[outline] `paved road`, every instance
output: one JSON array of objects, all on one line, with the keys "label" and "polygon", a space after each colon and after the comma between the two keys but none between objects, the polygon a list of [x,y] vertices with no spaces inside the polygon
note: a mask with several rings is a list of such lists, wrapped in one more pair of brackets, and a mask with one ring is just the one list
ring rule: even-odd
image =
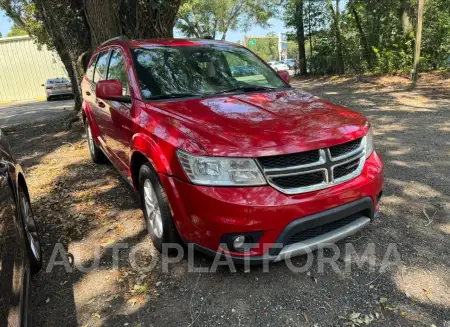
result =
[{"label": "paved road", "polygon": [[71,98],[70,100],[56,100],[48,102],[44,101],[16,102],[8,104],[4,104],[0,105],[0,127],[4,127],[8,126],[41,121],[55,118],[60,115],[62,116],[73,108],[74,102]]}]

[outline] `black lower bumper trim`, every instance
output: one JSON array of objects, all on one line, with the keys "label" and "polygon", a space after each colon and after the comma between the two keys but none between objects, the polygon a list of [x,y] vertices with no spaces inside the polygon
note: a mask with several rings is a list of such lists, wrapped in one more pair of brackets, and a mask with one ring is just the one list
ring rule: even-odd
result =
[{"label": "black lower bumper trim", "polygon": [[[371,197],[365,197],[358,200],[327,210],[308,216],[303,217],[293,221],[287,225],[279,235],[274,244],[283,244],[283,247],[289,244],[289,240],[295,235],[306,231],[317,230],[325,230],[331,225],[340,226],[339,221],[343,222],[347,220],[352,216],[357,217],[363,216],[368,217],[372,220],[374,216],[374,205]],[[269,250],[267,255],[259,256],[243,256],[227,255],[234,263],[241,264],[248,262],[251,264],[261,264],[268,261],[273,261],[277,258],[283,248],[278,246]],[[211,256],[216,256],[218,252],[194,243],[194,249]],[[225,258],[226,254],[221,254],[221,260]]]}]

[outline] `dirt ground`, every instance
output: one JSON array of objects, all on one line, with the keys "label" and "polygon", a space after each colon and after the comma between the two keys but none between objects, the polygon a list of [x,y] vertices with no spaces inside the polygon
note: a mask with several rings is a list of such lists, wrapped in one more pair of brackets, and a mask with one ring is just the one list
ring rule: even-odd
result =
[{"label": "dirt ground", "polygon": [[[5,130],[13,149],[26,171],[34,209],[40,224],[46,267],[57,243],[71,253],[70,263],[87,267],[99,260],[99,268],[91,271],[66,272],[63,266],[56,266],[49,272],[43,271],[33,279],[33,305],[35,325],[40,327],[79,326],[128,326],[132,327],[183,326],[349,326],[368,323],[373,326],[450,326],[450,80],[443,77],[422,79],[414,90],[410,90],[409,83],[401,77],[379,78],[339,78],[294,79],[293,85],[334,102],[362,112],[370,119],[374,127],[376,148],[383,158],[385,165],[385,189],[381,204],[383,215],[369,227],[350,239],[358,253],[362,253],[370,242],[376,246],[376,269],[354,265],[346,272],[345,242],[338,243],[342,254],[337,262],[340,273],[327,266],[321,274],[317,263],[304,273],[294,273],[283,263],[272,264],[268,273],[261,267],[252,267],[248,273],[240,266],[234,274],[221,266],[216,273],[189,273],[187,259],[171,265],[168,274],[161,271],[161,259],[155,252],[145,231],[137,197],[111,165],[95,165],[90,162],[81,124],[67,130],[61,121],[41,122]],[[395,245],[402,263],[380,272],[381,259],[391,243]],[[137,250],[139,267],[154,260],[160,260],[152,272],[134,268],[128,262],[129,252]],[[127,243],[129,247],[121,251],[118,267],[113,266],[110,244]],[[195,266],[210,267],[213,260],[196,253]],[[291,261],[297,266],[305,264],[306,258],[300,257]],[[102,247],[100,254],[93,251],[99,243]]]}]

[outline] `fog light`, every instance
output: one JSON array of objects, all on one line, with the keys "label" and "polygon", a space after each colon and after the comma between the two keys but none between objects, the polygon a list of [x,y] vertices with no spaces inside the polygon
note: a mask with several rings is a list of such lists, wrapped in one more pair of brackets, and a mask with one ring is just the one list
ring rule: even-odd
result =
[{"label": "fog light", "polygon": [[233,238],[233,247],[237,250],[242,250],[244,248],[246,241],[246,237],[243,235],[238,235]]}]

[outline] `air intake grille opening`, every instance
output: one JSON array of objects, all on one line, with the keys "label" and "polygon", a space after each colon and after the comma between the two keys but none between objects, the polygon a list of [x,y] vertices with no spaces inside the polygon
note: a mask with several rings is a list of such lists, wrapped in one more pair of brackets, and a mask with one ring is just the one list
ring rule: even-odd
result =
[{"label": "air intake grille opening", "polygon": [[343,218],[339,220],[323,225],[294,234],[291,237],[285,244],[286,245],[303,242],[312,238],[317,237],[322,235],[333,231],[339,228],[347,225],[353,222],[364,215],[363,212],[359,212]]},{"label": "air intake grille opening", "polygon": [[345,154],[353,151],[359,148],[361,144],[361,138],[359,139],[342,144],[331,147],[329,149],[331,156],[334,158],[341,156]]},{"label": "air intake grille opening", "polygon": [[308,186],[322,183],[324,180],[324,172],[311,172],[313,173],[302,174],[289,176],[277,177],[272,178],[272,182],[278,186],[282,188],[293,188],[304,187]]},{"label": "air intake grille opening", "polygon": [[343,177],[355,171],[358,167],[360,160],[359,158],[345,164],[335,167],[333,171],[334,173],[334,177],[335,179]]},{"label": "air intake grille opening", "polygon": [[276,168],[284,168],[294,166],[310,164],[319,161],[320,157],[318,149],[313,151],[283,155],[262,157],[258,159],[259,162],[262,167],[267,169]]}]

